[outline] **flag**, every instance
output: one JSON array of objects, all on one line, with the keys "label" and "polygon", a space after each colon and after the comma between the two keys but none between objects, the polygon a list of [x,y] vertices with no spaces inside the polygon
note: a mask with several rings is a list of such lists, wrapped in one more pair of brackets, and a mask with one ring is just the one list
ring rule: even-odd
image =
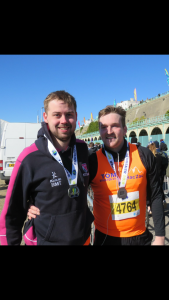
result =
[{"label": "flag", "polygon": [[80,127],[80,121],[78,121],[79,129]]},{"label": "flag", "polygon": [[91,120],[93,120],[93,114],[91,112]]},{"label": "flag", "polygon": [[84,118],[84,126],[85,124],[85,116]]},{"label": "flag", "polygon": [[134,99],[136,103],[137,101],[137,96],[136,87],[134,90]]}]

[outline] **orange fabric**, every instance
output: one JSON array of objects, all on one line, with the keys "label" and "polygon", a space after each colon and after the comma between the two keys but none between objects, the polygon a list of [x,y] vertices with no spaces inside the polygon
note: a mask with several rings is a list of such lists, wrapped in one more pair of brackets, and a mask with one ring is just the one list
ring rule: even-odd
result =
[{"label": "orange fabric", "polygon": [[90,235],[89,237],[83,246],[88,246],[90,243]]},{"label": "orange fabric", "polygon": [[[96,176],[92,182],[91,185],[94,193],[93,212],[95,218],[94,225],[95,223],[95,228],[102,232],[102,233],[117,237],[129,237],[139,235],[143,233],[146,229],[145,225],[146,203],[146,186],[147,188],[146,170],[144,166],[141,161],[136,145],[130,144],[129,142],[130,152],[130,162],[127,182],[125,187],[128,193],[132,192],[139,191],[139,200],[140,214],[136,217],[130,218],[123,220],[112,220],[111,210],[110,205],[109,199],[109,195],[117,194],[118,187],[118,183],[115,177],[114,172],[109,163],[106,157],[102,152],[102,149],[96,152],[97,156],[98,164],[98,170]],[[124,162],[124,161],[119,163],[120,179]],[[118,167],[118,163],[115,163],[117,173]]]}]

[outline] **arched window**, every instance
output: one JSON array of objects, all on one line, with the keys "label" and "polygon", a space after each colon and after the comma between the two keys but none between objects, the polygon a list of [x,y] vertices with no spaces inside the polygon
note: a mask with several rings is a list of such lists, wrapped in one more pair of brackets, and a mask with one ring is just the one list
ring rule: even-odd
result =
[{"label": "arched window", "polygon": [[147,131],[143,129],[143,131],[142,129],[139,135],[140,136],[148,136],[148,135]]},{"label": "arched window", "polygon": [[152,131],[151,135],[161,135],[162,133],[161,129],[157,127],[155,127]]},{"label": "arched window", "polygon": [[132,131],[129,136],[130,137],[136,137],[136,133],[133,131]]},{"label": "arched window", "polygon": [[167,134],[169,134],[169,128],[168,126],[166,133]]}]

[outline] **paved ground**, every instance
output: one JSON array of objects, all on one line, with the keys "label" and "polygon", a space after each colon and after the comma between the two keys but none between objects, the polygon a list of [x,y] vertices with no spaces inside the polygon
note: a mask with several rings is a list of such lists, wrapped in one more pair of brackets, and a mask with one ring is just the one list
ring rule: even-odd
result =
[{"label": "paved ground", "polygon": [[[169,245],[169,192],[166,196],[166,208],[164,209],[165,215],[166,235],[165,240],[165,245]],[[0,180],[0,215],[2,211],[4,205],[5,199],[7,188],[8,187],[5,183],[4,181]],[[149,217],[149,223],[148,228],[152,233],[154,237],[155,235],[154,228],[153,219],[152,217]],[[22,239],[21,245],[24,245],[24,241]],[[167,193],[167,190],[166,191]]]}]

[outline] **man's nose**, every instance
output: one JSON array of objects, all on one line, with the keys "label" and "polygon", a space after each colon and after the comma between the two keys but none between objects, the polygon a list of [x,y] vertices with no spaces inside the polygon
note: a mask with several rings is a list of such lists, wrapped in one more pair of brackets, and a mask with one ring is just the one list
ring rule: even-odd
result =
[{"label": "man's nose", "polygon": [[67,123],[67,119],[66,115],[63,114],[61,117],[60,122],[63,123]]},{"label": "man's nose", "polygon": [[110,126],[108,126],[107,129],[107,134],[109,134],[109,135],[113,133],[113,128]]}]

